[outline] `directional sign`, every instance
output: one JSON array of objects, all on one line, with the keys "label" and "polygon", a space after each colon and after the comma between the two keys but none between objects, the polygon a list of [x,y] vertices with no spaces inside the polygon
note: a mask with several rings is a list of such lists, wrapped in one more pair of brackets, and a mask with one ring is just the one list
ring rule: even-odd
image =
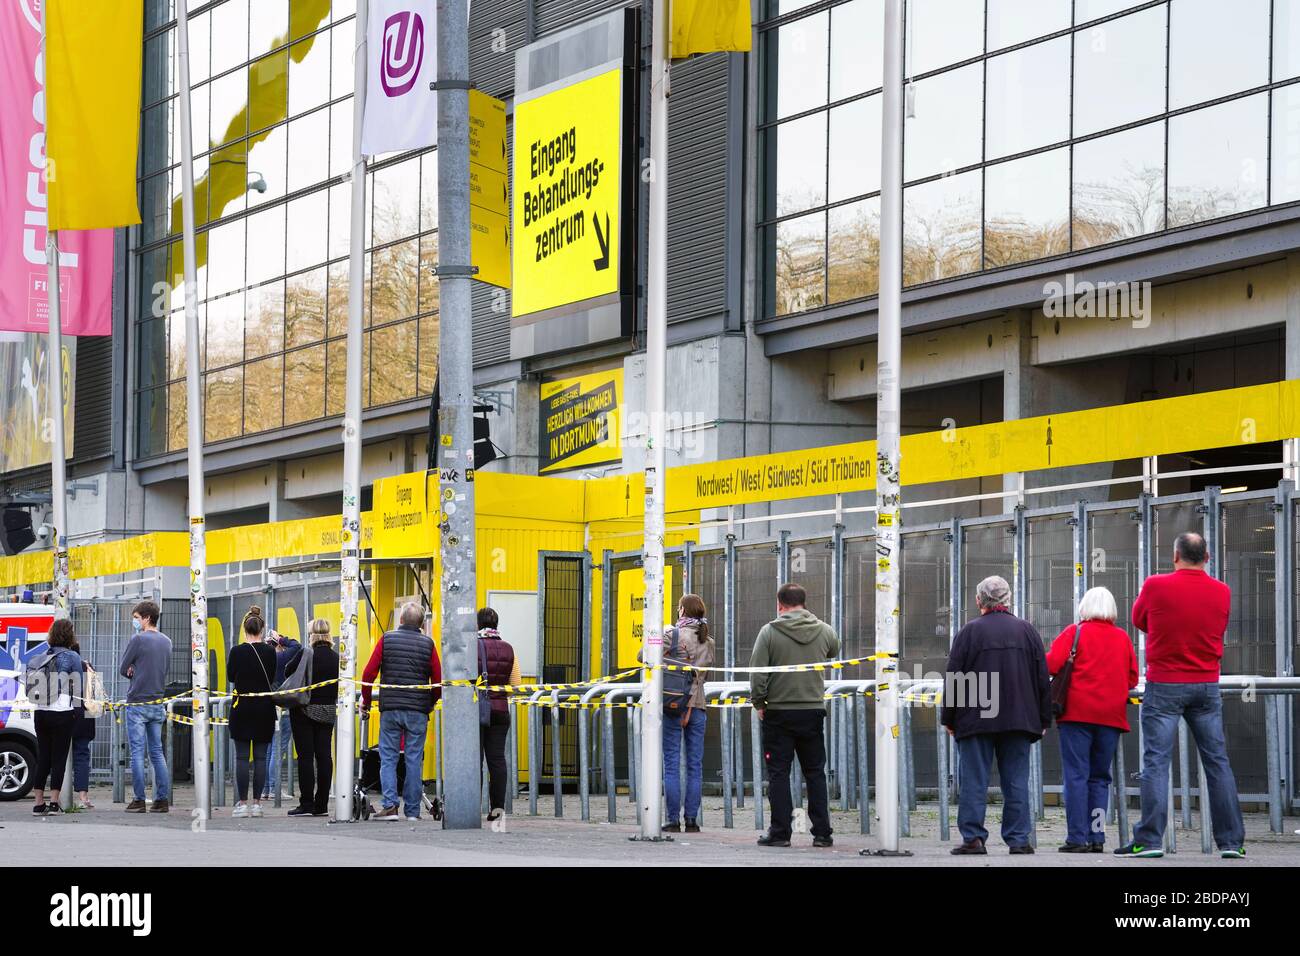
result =
[{"label": "directional sign", "polygon": [[517,104],[515,113],[513,230],[513,316],[522,316],[618,292],[621,176],[622,70],[616,68]]},{"label": "directional sign", "polygon": [[511,286],[508,183],[507,178],[506,113],[505,102],[472,89],[469,96],[470,118],[469,129],[470,151],[471,261],[478,269],[475,279],[506,289]]}]

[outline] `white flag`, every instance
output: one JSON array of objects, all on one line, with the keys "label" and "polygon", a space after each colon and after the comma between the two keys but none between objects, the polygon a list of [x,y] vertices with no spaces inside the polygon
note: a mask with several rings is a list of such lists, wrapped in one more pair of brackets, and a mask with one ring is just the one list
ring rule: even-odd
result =
[{"label": "white flag", "polygon": [[436,0],[370,0],[367,31],[368,75],[362,135],[362,153],[370,155],[435,145],[437,138],[437,93],[429,88],[437,76],[436,47]]}]

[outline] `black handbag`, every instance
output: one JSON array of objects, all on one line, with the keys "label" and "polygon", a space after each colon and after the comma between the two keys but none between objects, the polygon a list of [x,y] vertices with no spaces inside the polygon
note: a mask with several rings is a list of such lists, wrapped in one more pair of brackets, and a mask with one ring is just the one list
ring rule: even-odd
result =
[{"label": "black handbag", "polygon": [[[665,716],[680,718],[688,711],[696,679],[696,672],[692,670],[665,670],[663,672],[663,712]],[[685,659],[680,647],[680,630],[676,627],[671,627],[671,643],[663,660],[664,664],[679,665],[689,665],[690,661]]]},{"label": "black handbag", "polygon": [[1053,717],[1059,722],[1067,707],[1067,701],[1081,630],[1080,624],[1076,624],[1070,653],[1068,658],[1056,676],[1051,679],[1050,686],[1051,701]]}]

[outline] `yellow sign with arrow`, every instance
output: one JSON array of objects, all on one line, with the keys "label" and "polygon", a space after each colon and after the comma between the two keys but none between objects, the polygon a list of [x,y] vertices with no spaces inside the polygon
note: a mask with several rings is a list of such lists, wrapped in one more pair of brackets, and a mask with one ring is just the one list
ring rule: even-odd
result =
[{"label": "yellow sign with arrow", "polygon": [[512,314],[522,316],[619,292],[622,113],[622,69],[616,68],[518,104],[515,111],[514,194],[512,213],[514,284]]}]

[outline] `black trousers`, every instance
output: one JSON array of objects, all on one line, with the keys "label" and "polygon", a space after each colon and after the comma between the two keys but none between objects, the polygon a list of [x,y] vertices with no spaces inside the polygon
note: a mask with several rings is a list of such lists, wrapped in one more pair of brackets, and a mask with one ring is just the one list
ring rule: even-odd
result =
[{"label": "black trousers", "polygon": [[332,746],[333,724],[318,722],[307,716],[304,707],[290,709],[290,720],[293,739],[298,757],[299,802],[301,806],[311,807],[319,813],[327,810],[333,768],[332,757]]},{"label": "black trousers", "polygon": [[790,772],[793,760],[797,756],[808,790],[808,812],[813,836],[830,836],[832,832],[830,825],[825,767],[824,724],[827,712],[822,708],[802,710],[767,710],[762,721],[762,738],[768,781],[768,793],[771,810],[771,835],[788,839],[792,831],[793,802],[790,784]]},{"label": "black trousers", "polygon": [[511,721],[509,713],[493,711],[491,715],[489,726],[480,726],[481,748],[488,766],[490,809],[504,809],[507,780],[506,745]]},{"label": "black trousers", "polygon": [[38,752],[33,788],[44,790],[48,777],[51,790],[61,790],[64,780],[67,759],[71,744],[76,718],[74,711],[58,711],[36,710],[34,714],[34,724],[37,738]]}]

